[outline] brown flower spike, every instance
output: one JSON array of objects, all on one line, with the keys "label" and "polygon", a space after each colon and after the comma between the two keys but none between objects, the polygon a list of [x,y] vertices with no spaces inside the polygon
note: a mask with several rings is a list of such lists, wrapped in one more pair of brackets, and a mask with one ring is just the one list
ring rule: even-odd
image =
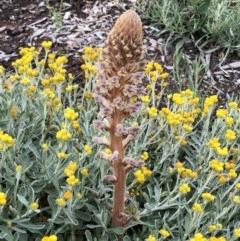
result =
[{"label": "brown flower spike", "polygon": [[128,10],[119,17],[109,34],[102,52],[98,69],[98,83],[94,86],[95,99],[102,107],[94,123],[97,128],[103,129],[109,132],[109,141],[100,137],[94,137],[93,139],[96,143],[108,146],[112,152],[112,156],[103,152],[99,155],[109,162],[113,169],[113,175],[106,176],[106,180],[112,182],[114,186],[113,209],[112,213],[113,225],[115,227],[125,225],[129,218],[124,212],[124,208],[125,190],[127,174],[132,168],[142,166],[143,162],[131,158],[125,157],[125,151],[129,143],[137,137],[139,131],[139,127],[127,127],[123,126],[122,121],[137,112],[141,106],[141,102],[136,101],[141,95],[145,93],[145,88],[141,87],[141,82],[144,75],[144,60],[142,40],[142,24],[140,18],[134,10]]}]

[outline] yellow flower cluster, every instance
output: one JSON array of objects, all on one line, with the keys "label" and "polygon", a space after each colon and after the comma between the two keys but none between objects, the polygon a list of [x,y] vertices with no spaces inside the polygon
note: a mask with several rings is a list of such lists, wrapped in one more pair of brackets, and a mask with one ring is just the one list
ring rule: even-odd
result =
[{"label": "yellow flower cluster", "polygon": [[72,134],[68,132],[67,131],[66,129],[62,129],[56,133],[56,138],[61,141],[66,141],[72,138]]},{"label": "yellow flower cluster", "polygon": [[65,191],[63,195],[64,199],[68,200],[72,198],[73,195],[71,191],[69,190],[66,191],[66,193]]},{"label": "yellow flower cluster", "polygon": [[84,148],[85,152],[89,155],[93,154],[92,153],[92,149],[89,145],[85,145]]},{"label": "yellow flower cluster", "polygon": [[14,143],[14,139],[9,135],[5,133],[1,130],[1,127],[0,129],[0,151],[8,149],[12,147]]},{"label": "yellow flower cluster", "polygon": [[4,192],[0,192],[0,206],[4,206],[6,204],[7,200],[6,194]]},{"label": "yellow flower cluster", "polygon": [[78,167],[76,162],[71,161],[68,165],[64,170],[65,175],[69,177],[73,175],[74,175],[74,174],[77,169],[77,167]]},{"label": "yellow flower cluster", "polygon": [[175,166],[176,166],[177,171],[181,176],[183,178],[189,177],[190,178],[196,178],[198,176],[197,172],[193,171],[192,170],[188,168],[184,168],[183,165],[183,163],[179,162],[177,162]]},{"label": "yellow flower cluster", "polygon": [[66,204],[65,200],[63,199],[65,198],[59,197],[61,198],[57,198],[56,201],[57,205],[61,207],[64,207]]},{"label": "yellow flower cluster", "polygon": [[169,75],[169,73],[165,72],[164,71],[162,65],[158,64],[160,63],[154,62],[148,62],[146,66],[145,67],[145,72],[149,77],[150,75],[150,79],[152,82],[156,82],[157,80],[161,80],[166,79]]},{"label": "yellow flower cluster", "polygon": [[229,141],[232,141],[236,139],[236,134],[233,130],[229,129],[227,129],[225,134],[225,138]]},{"label": "yellow flower cluster", "polygon": [[149,104],[151,100],[149,96],[147,95],[141,97],[141,101],[147,104]]},{"label": "yellow flower cluster", "polygon": [[[199,99],[198,97],[194,97],[194,93],[189,89],[185,89],[187,90],[182,91],[179,93],[174,93],[173,95],[169,95],[167,99],[172,100],[173,104],[173,108],[171,111],[168,107],[163,107],[160,112],[161,118],[162,116],[161,121],[164,120],[171,126],[173,127],[177,137],[176,141],[180,140],[183,141],[181,137],[182,134],[186,132],[191,132],[193,129],[193,124],[201,112],[201,109],[197,106],[199,103]],[[176,130],[176,127],[180,127],[181,129]],[[184,145],[188,143],[186,143],[181,143],[181,145]],[[178,132],[183,132],[179,135],[180,133]]]},{"label": "yellow flower cluster", "polygon": [[33,202],[33,204],[32,202],[30,206],[31,210],[35,210],[38,209],[39,205],[37,202]]},{"label": "yellow flower cluster", "polygon": [[190,239],[190,241],[208,241],[208,239],[204,237],[201,233],[196,233],[193,238]]},{"label": "yellow flower cluster", "polygon": [[146,180],[146,178],[151,176],[152,175],[152,171],[148,169],[148,168],[144,166],[145,167],[142,167],[136,171],[134,172],[134,176],[138,183],[139,182],[141,184],[143,184]]},{"label": "yellow flower cluster", "polygon": [[156,241],[156,237],[150,234],[146,240],[147,241]]},{"label": "yellow flower cluster", "polygon": [[196,203],[193,204],[192,209],[194,212],[201,212],[202,210],[202,205],[201,204],[196,202]]},{"label": "yellow flower cluster", "polygon": [[69,107],[65,109],[64,113],[64,117],[69,120],[73,121],[77,119],[78,117],[78,113],[73,110],[73,109]]},{"label": "yellow flower cluster", "polygon": [[90,46],[88,46],[84,47],[84,48],[82,57],[84,61],[90,61],[94,62],[97,61],[101,51],[101,48],[99,48],[95,49]]},{"label": "yellow flower cluster", "polygon": [[151,107],[147,109],[148,111],[149,116],[152,118],[158,117],[157,116],[157,114],[158,112],[156,107]]},{"label": "yellow flower cluster", "polygon": [[[39,53],[40,52],[36,51],[35,47],[29,47],[24,48],[21,48],[20,52],[21,58],[17,59],[13,62],[12,61],[12,65],[15,69],[18,75],[20,76],[20,75],[28,77],[34,77],[38,76],[39,72],[37,69],[32,69],[32,65],[31,63],[35,57],[39,55]],[[13,77],[12,80],[14,79]]]},{"label": "yellow flower cluster", "polygon": [[80,171],[83,176],[87,176],[89,173],[88,169],[86,168],[82,168]]},{"label": "yellow flower cluster", "polygon": [[82,56],[82,57],[85,62],[85,64],[81,65],[82,70],[83,69],[85,73],[85,77],[86,79],[90,78],[91,75],[96,75],[97,71],[97,70],[94,63],[98,60],[101,50],[101,48],[94,49],[91,47],[86,47],[84,48],[84,52]]},{"label": "yellow flower cluster", "polygon": [[218,161],[217,159],[213,159],[210,161],[210,165],[213,170],[217,172],[222,172],[224,169],[224,162]]},{"label": "yellow flower cluster", "polygon": [[148,152],[144,151],[141,155],[141,157],[140,155],[141,159],[145,161],[148,160],[149,156]]},{"label": "yellow flower cluster", "polygon": [[204,200],[209,201],[214,201],[215,200],[215,196],[210,193],[206,192],[205,193],[201,193],[203,194],[201,195]]},{"label": "yellow flower cluster", "polygon": [[222,229],[222,224],[221,223],[218,223],[210,225],[209,224],[208,228],[210,232],[213,232],[217,230],[218,229]]},{"label": "yellow flower cluster", "polygon": [[21,172],[22,170],[22,165],[17,165],[15,170],[17,171],[15,172]]},{"label": "yellow flower cluster", "polygon": [[65,175],[68,177],[66,181],[68,185],[73,186],[74,186],[79,183],[79,179],[75,176],[75,173],[77,169],[77,164],[76,162],[72,162],[72,160],[69,164],[64,170]]},{"label": "yellow flower cluster", "polygon": [[179,188],[179,192],[183,194],[186,194],[191,191],[191,190],[190,186],[186,183],[182,184]]},{"label": "yellow flower cluster", "polygon": [[236,237],[240,237],[240,228],[236,228],[235,230],[234,228],[234,234]]},{"label": "yellow flower cluster", "polygon": [[1,64],[0,66],[0,73],[1,75],[4,74],[4,70],[5,70],[3,66]]},{"label": "yellow flower cluster", "polygon": [[170,233],[165,229],[160,229],[159,232],[164,238],[165,236],[165,238],[170,236]]},{"label": "yellow flower cluster", "polygon": [[214,105],[218,102],[218,98],[217,95],[214,95],[207,97],[204,102],[204,104],[203,115],[207,115]]},{"label": "yellow flower cluster", "polygon": [[211,139],[205,144],[209,147],[215,150],[218,155],[224,157],[228,155],[228,148],[226,147],[221,148],[221,144],[220,143],[219,138],[215,137]]},{"label": "yellow flower cluster", "polygon": [[51,235],[49,236],[45,236],[40,240],[43,241],[57,241],[57,236],[55,235]]},{"label": "yellow flower cluster", "polygon": [[47,49],[51,48],[53,43],[51,42],[53,41],[43,41],[41,44],[42,47],[46,49]]}]

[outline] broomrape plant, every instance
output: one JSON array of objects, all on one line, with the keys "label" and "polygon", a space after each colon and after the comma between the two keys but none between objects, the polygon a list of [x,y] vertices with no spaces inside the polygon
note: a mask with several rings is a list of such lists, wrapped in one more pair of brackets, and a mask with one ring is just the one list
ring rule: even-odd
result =
[{"label": "broomrape plant", "polygon": [[[151,62],[145,63],[142,51],[142,32],[141,20],[134,11],[129,10],[119,18],[108,36],[103,49],[84,48],[82,69],[85,74],[84,87],[80,88],[74,80],[74,76],[67,71],[67,58],[51,51],[52,42],[44,41],[42,45],[43,54],[34,47],[21,48],[20,57],[12,63],[13,71],[7,71],[0,65],[0,234],[0,239],[10,241],[51,241],[78,240],[97,241],[101,240],[148,241],[165,240],[180,241],[235,241],[240,237],[240,220],[238,215],[240,206],[240,192],[239,159],[240,113],[239,100],[229,99],[224,105],[218,106],[218,96],[214,95],[203,98],[189,88],[176,93],[168,93],[165,102],[162,97],[167,83],[168,74],[159,63]],[[159,101],[163,107],[159,109]]]}]

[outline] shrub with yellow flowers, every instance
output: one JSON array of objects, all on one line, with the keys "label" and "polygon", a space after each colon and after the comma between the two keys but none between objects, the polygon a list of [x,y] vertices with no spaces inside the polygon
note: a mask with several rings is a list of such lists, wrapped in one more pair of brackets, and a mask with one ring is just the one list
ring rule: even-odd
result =
[{"label": "shrub with yellow flowers", "polygon": [[[203,97],[190,87],[171,93],[165,93],[166,82],[169,75],[161,64],[151,61],[145,64],[141,50],[140,20],[132,9],[117,22],[107,41],[104,49],[84,48],[83,58],[84,64],[78,67],[85,73],[83,81],[84,87],[80,88],[73,75],[67,71],[67,58],[51,51],[52,43],[43,41],[41,48],[27,47],[20,50],[20,57],[13,62],[11,71],[0,66],[0,232],[0,239],[4,241],[61,241],[65,240],[110,241],[144,241],[215,241],[234,241],[240,238],[240,151],[240,111],[239,100],[230,98],[220,108],[218,95]],[[133,32],[123,29],[125,20],[137,27]],[[131,37],[131,41],[121,34],[126,30]],[[141,83],[143,76],[148,83]],[[120,182],[121,188],[115,189]],[[161,98],[164,92],[167,98]]]}]

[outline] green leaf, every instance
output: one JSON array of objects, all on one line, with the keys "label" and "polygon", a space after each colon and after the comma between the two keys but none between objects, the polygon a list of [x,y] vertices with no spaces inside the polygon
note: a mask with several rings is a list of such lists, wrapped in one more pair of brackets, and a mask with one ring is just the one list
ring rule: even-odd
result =
[{"label": "green leaf", "polygon": [[70,210],[63,209],[65,214],[66,214],[68,218],[71,223],[71,224],[76,225],[78,225],[78,222],[76,218],[75,218]]},{"label": "green leaf", "polygon": [[29,205],[27,200],[26,199],[26,198],[19,194],[17,194],[18,199],[24,206],[28,208]]},{"label": "green leaf", "polygon": [[85,233],[85,235],[87,239],[87,241],[93,241],[91,233],[89,230],[86,230]]},{"label": "green leaf", "polygon": [[0,234],[0,238],[8,241],[13,241],[13,237],[14,238],[11,231],[10,230],[10,229],[4,226],[0,226],[1,233]]},{"label": "green leaf", "polygon": [[120,227],[115,227],[108,230],[114,233],[119,234],[120,234],[120,235],[124,233],[125,229],[124,231],[124,228]]},{"label": "green leaf", "polygon": [[77,211],[75,215],[76,217],[85,221],[90,221],[91,219],[91,215],[85,212],[79,211]]}]

